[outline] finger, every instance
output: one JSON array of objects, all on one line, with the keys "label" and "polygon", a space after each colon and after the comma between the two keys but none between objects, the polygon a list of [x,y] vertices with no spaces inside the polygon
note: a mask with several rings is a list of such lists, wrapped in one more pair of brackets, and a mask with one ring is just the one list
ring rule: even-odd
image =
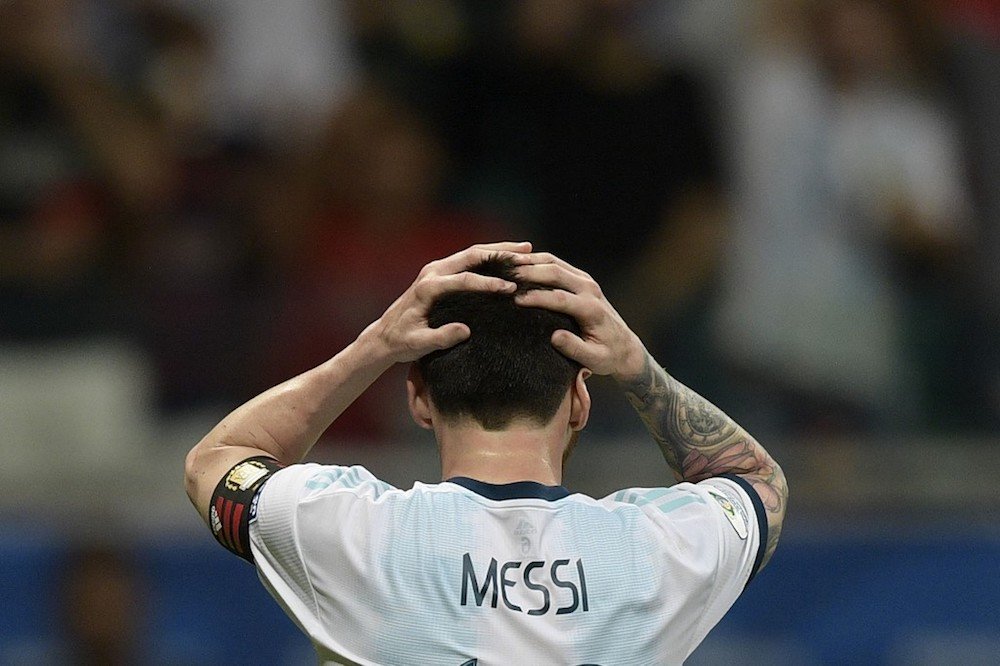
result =
[{"label": "finger", "polygon": [[560,329],[553,332],[551,342],[554,348],[562,354],[588,368],[593,368],[600,356],[600,346],[593,343],[588,343],[570,331]]},{"label": "finger", "polygon": [[518,267],[516,274],[519,280],[545,286],[558,288],[575,293],[596,293],[600,290],[596,283],[592,280],[557,264],[551,263],[547,264],[538,264],[522,265]]},{"label": "finger", "polygon": [[533,244],[529,241],[524,241],[516,242],[505,241],[501,242],[482,244],[476,244],[471,248],[495,252],[506,252],[527,253],[531,251]]},{"label": "finger", "polygon": [[423,280],[418,284],[416,289],[418,297],[427,301],[432,301],[446,293],[462,291],[469,291],[503,293],[513,294],[517,287],[516,283],[496,277],[485,276],[469,272],[463,272],[455,274],[437,276]]},{"label": "finger", "polygon": [[589,274],[553,254],[546,252],[531,252],[527,253],[521,253],[512,257],[515,262],[522,265],[541,264],[554,264],[562,267],[569,271],[581,276],[590,278]]},{"label": "finger", "polygon": [[526,242],[522,243],[502,243],[474,246],[427,265],[425,269],[434,274],[440,274],[458,273],[486,260],[499,255],[506,257],[515,257],[530,251],[531,243]]},{"label": "finger", "polygon": [[516,295],[514,299],[516,304],[520,306],[541,308],[570,315],[582,324],[589,319],[590,309],[589,305],[583,297],[565,290],[559,289],[546,290],[536,289]]},{"label": "finger", "polygon": [[443,325],[437,328],[429,328],[414,334],[415,344],[423,355],[438,350],[449,348],[469,338],[471,334],[471,330],[467,325],[455,322]]}]

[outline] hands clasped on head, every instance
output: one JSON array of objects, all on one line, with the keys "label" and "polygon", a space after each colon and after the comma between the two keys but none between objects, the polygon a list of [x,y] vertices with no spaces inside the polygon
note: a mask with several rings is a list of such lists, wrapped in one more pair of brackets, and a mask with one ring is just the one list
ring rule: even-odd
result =
[{"label": "hands clasped on head", "polygon": [[600,287],[590,275],[548,252],[532,252],[531,242],[500,242],[473,246],[443,259],[427,264],[410,287],[392,304],[375,324],[379,338],[393,361],[402,363],[415,360],[431,352],[456,345],[469,337],[471,330],[463,323],[450,323],[435,329],[428,325],[427,317],[433,303],[445,294],[459,291],[516,292],[517,284],[503,279],[479,275],[469,269],[498,254],[507,256],[518,265],[517,276],[525,281],[545,286],[549,289],[534,289],[518,294],[514,302],[525,307],[539,307],[567,314],[576,319],[581,328],[581,336],[565,330],[555,330],[551,343],[562,353],[597,374],[621,377],[640,372],[645,359],[645,348],[604,295]]}]

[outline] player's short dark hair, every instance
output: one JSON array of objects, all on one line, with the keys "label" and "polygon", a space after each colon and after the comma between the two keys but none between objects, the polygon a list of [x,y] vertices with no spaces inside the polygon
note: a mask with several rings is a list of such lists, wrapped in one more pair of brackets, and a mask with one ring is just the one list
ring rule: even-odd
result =
[{"label": "player's short dark hair", "polygon": [[[485,430],[500,430],[517,418],[525,418],[543,425],[551,421],[581,366],[558,352],[551,344],[552,333],[559,328],[580,334],[579,325],[571,316],[544,309],[523,307],[514,303],[514,293],[470,292],[447,293],[433,305],[428,316],[429,326],[436,327],[453,322],[465,323],[472,331],[467,340],[451,348],[426,355],[418,361],[419,370],[436,409],[446,417],[466,416],[475,419]],[[471,272],[505,279],[518,284],[517,293],[544,287],[517,279],[515,262],[498,255],[470,268]]]}]

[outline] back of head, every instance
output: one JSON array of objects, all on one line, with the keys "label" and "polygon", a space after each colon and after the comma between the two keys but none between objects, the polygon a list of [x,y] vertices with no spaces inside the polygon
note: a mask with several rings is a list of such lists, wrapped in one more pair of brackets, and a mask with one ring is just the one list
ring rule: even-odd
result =
[{"label": "back of head", "polygon": [[[428,318],[431,328],[454,322],[466,323],[472,332],[470,338],[454,347],[429,354],[419,360],[419,369],[436,409],[446,417],[471,417],[487,430],[502,430],[514,420],[523,418],[543,426],[552,419],[580,368],[579,364],[560,354],[551,344],[551,334],[559,328],[579,334],[579,326],[571,316],[542,309],[517,306],[511,293],[459,292],[445,295],[431,309]],[[516,264],[497,255],[468,270],[484,275],[503,278],[518,283],[518,293],[542,287],[516,279]]]}]

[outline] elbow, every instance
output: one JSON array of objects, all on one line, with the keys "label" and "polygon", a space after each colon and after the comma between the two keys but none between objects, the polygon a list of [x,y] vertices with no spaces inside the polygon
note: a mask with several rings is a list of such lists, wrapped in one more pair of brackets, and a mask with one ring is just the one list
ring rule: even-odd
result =
[{"label": "elbow", "polygon": [[774,476],[776,482],[775,485],[779,488],[779,492],[782,498],[783,504],[787,503],[789,492],[787,478],[783,470],[779,464],[775,462],[774,465],[775,469]]},{"label": "elbow", "polygon": [[190,450],[185,457],[184,466],[184,484],[187,495],[192,502],[196,504],[197,494],[197,490],[199,486],[198,479],[204,473],[201,461],[202,456],[201,447],[201,443]]}]

